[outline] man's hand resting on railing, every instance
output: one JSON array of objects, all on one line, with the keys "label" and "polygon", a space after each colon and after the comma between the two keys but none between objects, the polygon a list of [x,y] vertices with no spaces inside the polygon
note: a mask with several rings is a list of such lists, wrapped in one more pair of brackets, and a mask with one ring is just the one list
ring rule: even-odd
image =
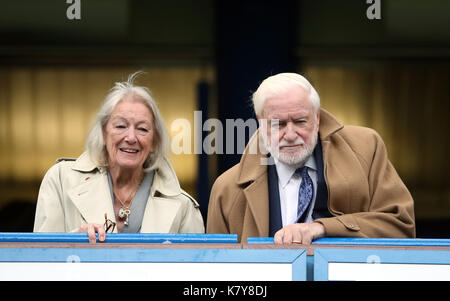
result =
[{"label": "man's hand resting on railing", "polygon": [[284,227],[274,234],[274,244],[288,244],[295,243],[299,244],[310,245],[312,241],[318,238],[325,236],[325,230],[324,226],[320,223],[316,222],[310,223],[296,223],[288,225]]}]

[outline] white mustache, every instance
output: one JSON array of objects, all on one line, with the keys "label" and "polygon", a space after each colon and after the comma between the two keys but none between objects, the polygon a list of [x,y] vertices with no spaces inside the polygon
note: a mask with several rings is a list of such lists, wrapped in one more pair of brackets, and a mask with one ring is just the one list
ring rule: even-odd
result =
[{"label": "white mustache", "polygon": [[278,146],[279,148],[289,146],[304,146],[306,144],[304,140],[303,139],[299,137],[296,141],[292,142],[287,142],[283,140],[278,144]]}]

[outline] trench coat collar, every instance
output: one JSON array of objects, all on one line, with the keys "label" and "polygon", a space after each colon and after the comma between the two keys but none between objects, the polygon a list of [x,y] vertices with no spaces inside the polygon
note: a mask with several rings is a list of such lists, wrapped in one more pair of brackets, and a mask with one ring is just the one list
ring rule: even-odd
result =
[{"label": "trench coat collar", "polygon": [[319,130],[321,141],[328,140],[329,137],[333,134],[342,129],[344,126],[339,120],[330,113],[324,109],[322,107],[320,110],[320,119]]},{"label": "trench coat collar", "polygon": [[180,185],[175,172],[172,167],[167,158],[164,157],[160,162],[159,167],[155,171],[155,177],[152,186],[152,196],[157,192],[164,196],[174,197],[182,193]]},{"label": "trench coat collar", "polygon": [[84,152],[77,158],[72,168],[74,170],[82,172],[91,172],[95,170],[96,169],[102,170],[104,168],[97,166],[94,162],[90,157],[88,153]]}]

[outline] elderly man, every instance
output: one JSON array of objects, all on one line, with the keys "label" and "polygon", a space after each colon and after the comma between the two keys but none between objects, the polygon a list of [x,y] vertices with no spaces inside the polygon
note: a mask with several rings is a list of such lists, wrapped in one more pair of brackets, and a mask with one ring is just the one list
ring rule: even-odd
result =
[{"label": "elderly man", "polygon": [[412,197],[388,159],[385,146],[381,138],[374,130],[357,126],[344,126],[326,110],[320,108],[320,98],[310,83],[300,75],[292,73],[282,73],[270,77],[263,81],[253,96],[254,109],[260,125],[258,130],[250,140],[239,163],[218,177],[213,186],[210,198],[207,225],[207,233],[236,233],[243,242],[249,237],[263,237],[274,236],[274,243],[296,243],[309,244],[315,239],[325,236],[364,237],[415,237],[415,223]]}]

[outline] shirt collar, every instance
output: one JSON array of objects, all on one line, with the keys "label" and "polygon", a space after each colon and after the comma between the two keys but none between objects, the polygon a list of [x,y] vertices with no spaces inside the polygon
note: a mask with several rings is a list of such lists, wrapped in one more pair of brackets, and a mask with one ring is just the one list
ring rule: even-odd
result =
[{"label": "shirt collar", "polygon": [[[284,188],[292,177],[296,170],[302,166],[292,166],[285,163],[281,162],[275,158],[275,162],[276,168],[278,175],[279,181],[283,188]],[[305,166],[312,170],[317,171],[317,167],[315,161],[314,152],[307,160],[305,164],[303,166]]]}]

